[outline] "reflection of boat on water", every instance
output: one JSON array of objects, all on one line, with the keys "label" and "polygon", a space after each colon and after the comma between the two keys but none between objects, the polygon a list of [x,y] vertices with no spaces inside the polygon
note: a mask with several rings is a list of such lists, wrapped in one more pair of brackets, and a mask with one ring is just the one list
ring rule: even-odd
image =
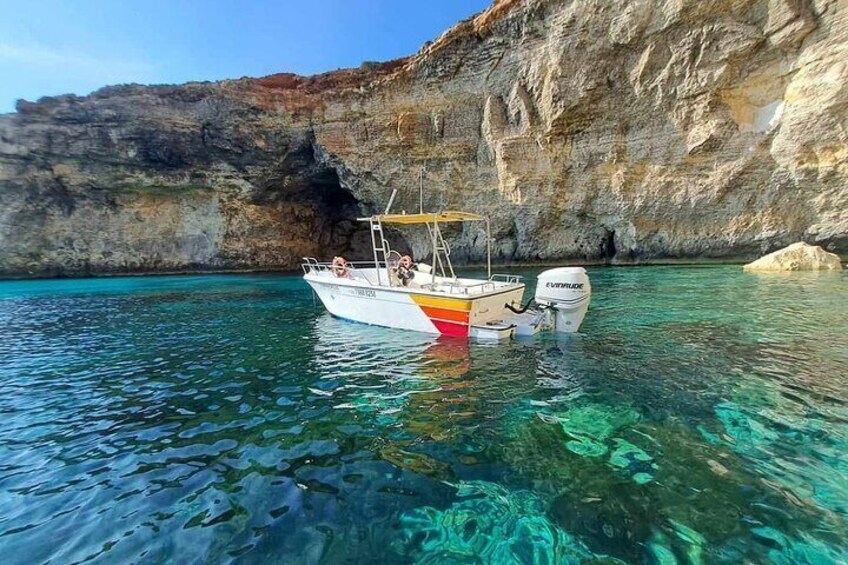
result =
[{"label": "reflection of boat on water", "polygon": [[[435,213],[390,214],[386,213],[359,219],[369,222],[372,241],[373,261],[351,263],[338,256],[331,262],[320,262],[313,258],[306,258],[303,267],[305,279],[331,314],[338,317],[368,324],[450,336],[490,339],[505,339],[515,335],[532,335],[546,327],[566,332],[577,332],[588,308],[591,290],[585,270],[579,267],[550,269],[541,274],[535,297],[536,308],[521,307],[525,286],[518,275],[491,274],[491,255],[488,218],[474,214],[451,211]],[[456,276],[450,258],[450,248],[441,235],[440,223],[486,222],[488,279],[461,278]],[[384,225],[405,226],[411,225],[426,226],[433,265],[414,264],[411,258],[391,249],[382,229]]]},{"label": "reflection of boat on water", "polygon": [[442,381],[441,388],[456,388],[445,379],[452,380],[462,378],[471,368],[471,357],[468,342],[463,340],[452,340],[438,339],[433,344],[426,348],[422,354],[423,364],[421,369],[424,374],[435,377]]},{"label": "reflection of boat on water", "polygon": [[439,336],[417,332],[389,331],[375,326],[355,323],[327,315],[322,315],[315,319],[314,334],[315,338],[313,362],[323,378],[332,377],[343,377],[345,382],[355,382],[359,378],[378,377],[382,380],[405,380],[416,376],[423,365],[422,358],[425,351],[440,339]]},{"label": "reflection of boat on water", "polygon": [[312,332],[313,354],[310,365],[320,377],[312,385],[322,396],[332,396],[336,409],[350,409],[387,416],[405,421],[438,419],[438,414],[447,411],[452,412],[448,419],[479,412],[480,406],[487,412],[502,405],[506,397],[522,398],[534,387],[534,381],[515,377],[536,362],[536,348],[528,347],[506,348],[491,344],[470,342],[417,332],[408,332],[354,323],[325,314],[317,317]]},{"label": "reflection of boat on water", "polygon": [[371,448],[394,465],[426,475],[448,478],[451,466],[433,453],[425,453],[415,446],[424,441],[443,441],[461,434],[472,434],[476,427],[481,403],[486,402],[473,392],[475,380],[470,374],[473,366],[472,349],[477,349],[478,354],[488,351],[505,349],[417,332],[407,332],[354,323],[323,314],[316,319],[313,331],[314,355],[313,364],[321,376],[311,387],[313,393],[332,398],[333,409],[356,412],[358,425],[365,427],[378,424],[383,432],[371,442]]},{"label": "reflection of boat on water", "polygon": [[431,389],[434,383],[445,386],[444,380],[464,376],[471,367],[471,358],[468,340],[446,339],[440,336],[416,332],[391,331],[390,336],[385,328],[355,323],[330,316],[319,316],[315,322],[314,362],[324,375],[344,377],[346,382],[357,382],[356,377],[378,377],[384,382],[416,381],[430,383],[423,389]]}]

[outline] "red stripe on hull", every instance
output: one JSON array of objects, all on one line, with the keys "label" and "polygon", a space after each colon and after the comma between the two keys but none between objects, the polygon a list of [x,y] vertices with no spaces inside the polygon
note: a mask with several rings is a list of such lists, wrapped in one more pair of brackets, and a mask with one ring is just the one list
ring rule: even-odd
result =
[{"label": "red stripe on hull", "polygon": [[469,327],[468,325],[436,320],[430,320],[443,335],[454,337],[467,337]]}]

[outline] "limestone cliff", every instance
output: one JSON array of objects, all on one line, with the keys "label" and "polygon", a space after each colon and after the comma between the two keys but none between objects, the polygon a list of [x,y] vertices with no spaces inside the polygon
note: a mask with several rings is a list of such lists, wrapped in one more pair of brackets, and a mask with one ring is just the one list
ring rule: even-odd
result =
[{"label": "limestone cliff", "polygon": [[[86,97],[67,96],[20,103],[16,113],[0,117],[0,272],[8,275],[201,269],[292,268],[303,255],[363,254],[364,231],[349,219],[381,208],[393,187],[400,190],[395,209],[417,210],[418,175],[423,170],[428,208],[460,208],[492,215],[496,259],[505,262],[610,260],[616,262],[686,258],[749,258],[802,239],[848,253],[848,0],[500,0],[485,12],[459,24],[407,59],[309,77],[285,74],[204,84],[109,87]],[[478,261],[486,245],[481,233],[468,228],[453,246],[453,256]],[[416,255],[425,255],[423,239],[405,234]]]}]

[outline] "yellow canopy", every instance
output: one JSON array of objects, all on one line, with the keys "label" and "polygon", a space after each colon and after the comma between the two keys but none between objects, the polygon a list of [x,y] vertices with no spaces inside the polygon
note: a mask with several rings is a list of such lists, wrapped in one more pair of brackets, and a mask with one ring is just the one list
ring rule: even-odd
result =
[{"label": "yellow canopy", "polygon": [[396,214],[388,214],[378,215],[371,217],[359,218],[360,221],[368,221],[373,218],[377,218],[384,224],[400,224],[404,225],[415,224],[422,224],[439,222],[486,221],[485,217],[480,215],[466,212],[456,211],[446,211],[439,213]]}]

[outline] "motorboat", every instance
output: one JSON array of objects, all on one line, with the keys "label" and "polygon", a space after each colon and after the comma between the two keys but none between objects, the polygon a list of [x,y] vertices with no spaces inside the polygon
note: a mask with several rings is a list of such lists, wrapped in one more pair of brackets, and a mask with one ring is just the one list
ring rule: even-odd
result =
[{"label": "motorboat", "polygon": [[[516,336],[531,336],[546,328],[562,332],[577,332],[590,303],[591,288],[586,271],[580,267],[563,267],[547,270],[539,275],[534,299],[522,306],[526,285],[518,274],[492,274],[490,223],[487,217],[470,212],[450,211],[390,214],[391,199],[385,213],[357,219],[370,224],[372,258],[365,261],[348,261],[342,257],[322,262],[313,257],[304,258],[302,266],[305,279],[329,313],[336,317],[368,324],[462,338],[501,340]],[[485,225],[487,279],[457,277],[450,259],[450,247],[443,237],[440,226],[449,223],[473,223]],[[430,264],[413,262],[412,258],[393,249],[385,235],[385,226],[400,228],[411,226],[426,229],[430,250]]]}]

